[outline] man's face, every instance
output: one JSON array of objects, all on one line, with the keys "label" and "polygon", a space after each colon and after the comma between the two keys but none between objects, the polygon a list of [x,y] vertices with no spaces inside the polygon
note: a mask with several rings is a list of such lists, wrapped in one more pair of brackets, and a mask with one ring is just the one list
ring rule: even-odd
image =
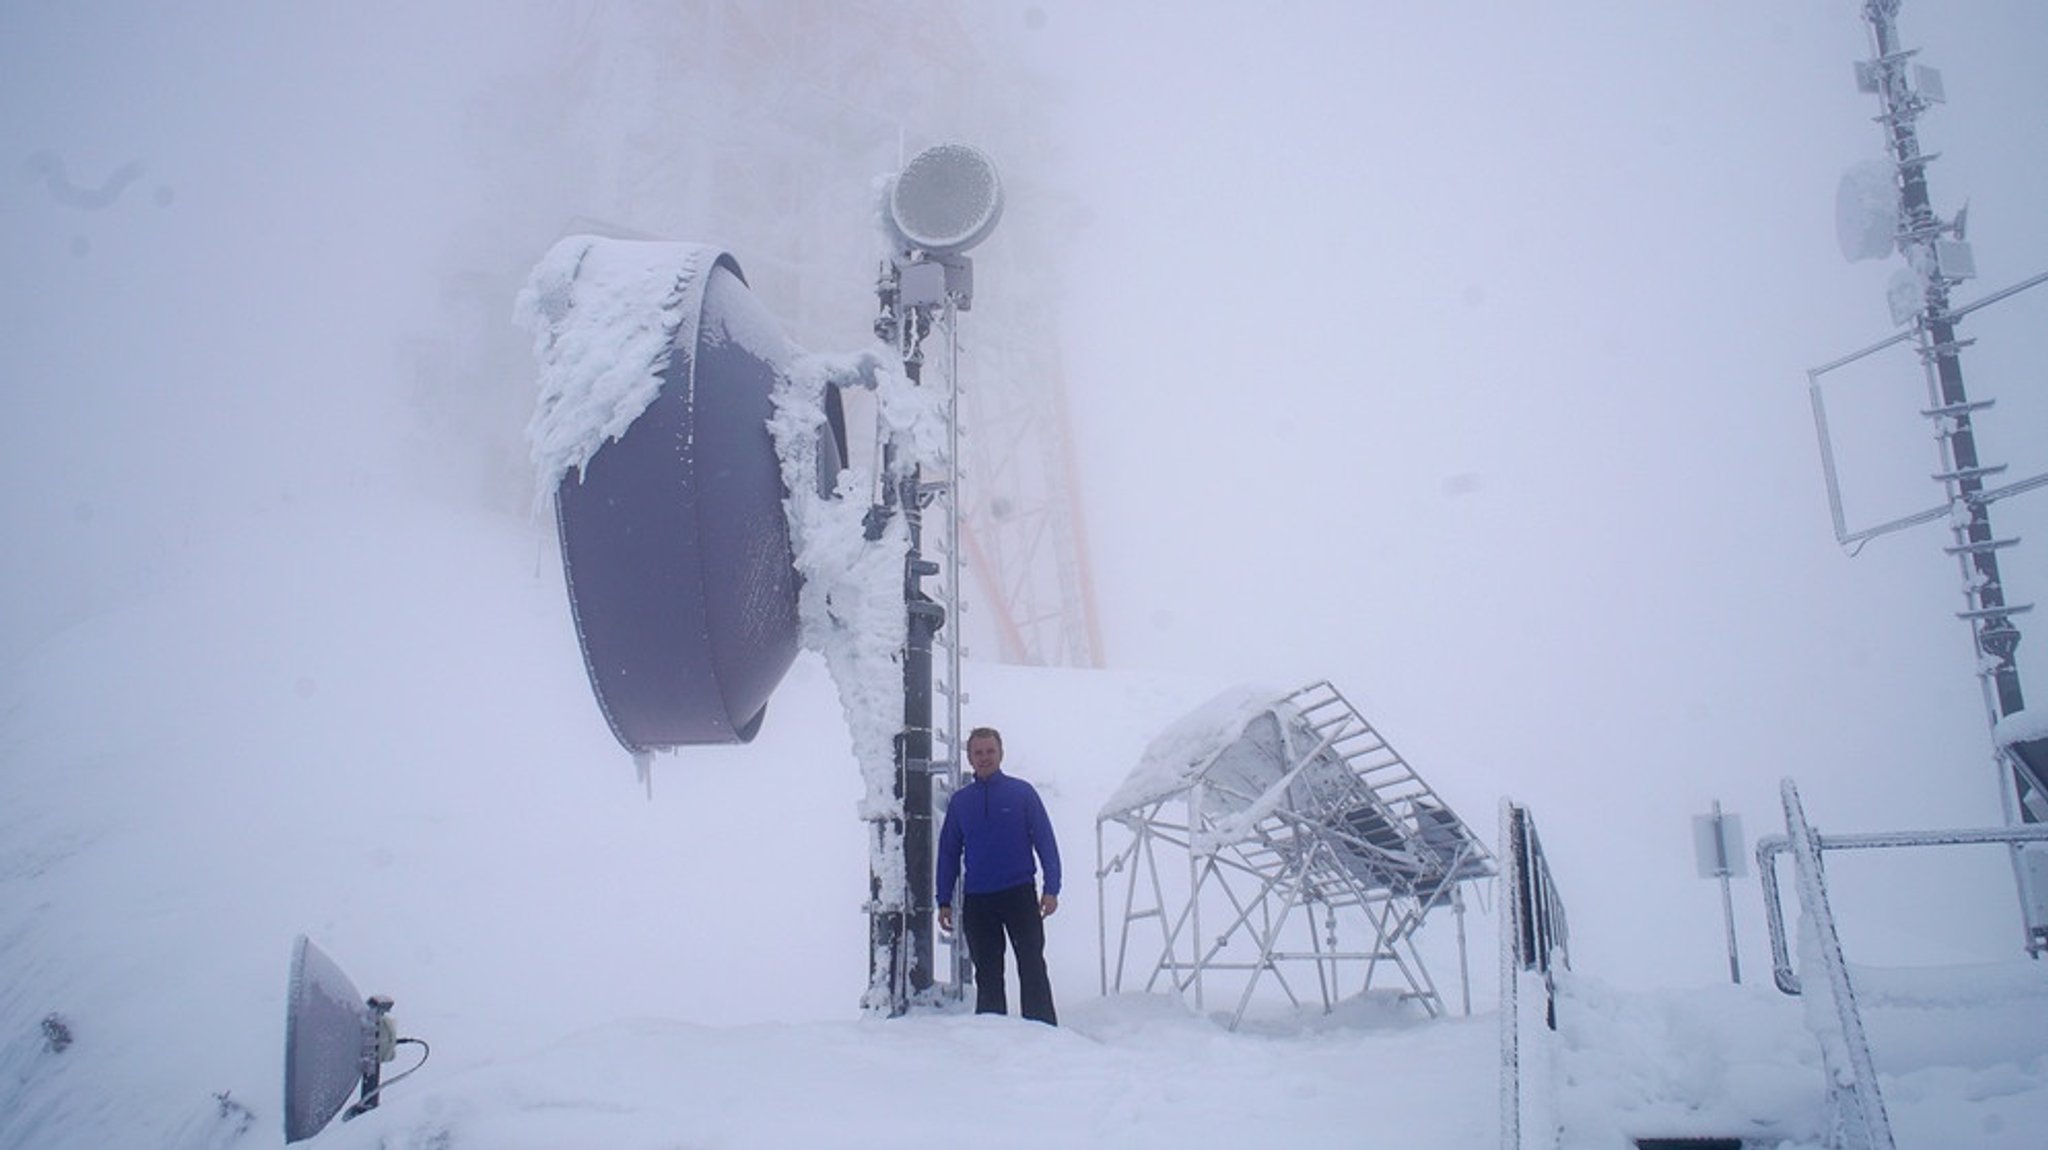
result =
[{"label": "man's face", "polygon": [[982,736],[970,738],[967,749],[969,763],[977,779],[984,778],[993,773],[999,768],[1003,755],[1001,743],[993,737]]}]

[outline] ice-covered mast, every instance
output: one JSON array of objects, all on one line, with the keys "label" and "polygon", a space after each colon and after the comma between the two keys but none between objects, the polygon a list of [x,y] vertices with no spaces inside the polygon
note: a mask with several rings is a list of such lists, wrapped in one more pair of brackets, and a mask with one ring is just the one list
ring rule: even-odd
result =
[{"label": "ice-covered mast", "polygon": [[1919,320],[1919,349],[1939,404],[1929,414],[1935,420],[1948,469],[1937,478],[1952,486],[1957,512],[1952,521],[1957,553],[1963,566],[1971,619],[1999,717],[2025,709],[2015,658],[2020,636],[2011,616],[2027,608],[2006,604],[1997,551],[2014,541],[1996,539],[1991,528],[1984,481],[2006,468],[1981,462],[1972,425],[1973,413],[1991,405],[1989,400],[1971,402],[1966,393],[1955,317],[1951,315],[1950,288],[1967,274],[1965,249],[1943,241],[1951,233],[1961,240],[1962,220],[1944,221],[1932,209],[1926,168],[1935,157],[1921,151],[1915,122],[1934,100],[1909,81],[1907,64],[1914,52],[1901,49],[1894,19],[1901,0],[1870,0],[1864,7],[1877,55],[1859,70],[1859,76],[1884,102],[1883,124],[1897,166],[1900,210],[1899,246],[1921,277],[1925,302]]},{"label": "ice-covered mast", "polygon": [[[934,761],[933,648],[946,619],[945,607],[925,591],[923,579],[943,573],[924,553],[923,510],[936,497],[957,515],[956,495],[927,482],[921,468],[895,466],[888,454],[882,472],[891,478],[870,518],[870,537],[878,537],[890,517],[901,516],[909,535],[902,576],[907,635],[903,651],[903,726],[895,741],[895,797],[900,800],[900,815],[875,818],[871,886],[871,971],[866,1007],[899,1016],[934,987],[934,774],[950,770],[948,782],[957,784],[958,763]],[[937,326],[948,343],[949,386],[957,387],[955,314],[972,306],[972,261],[963,254],[989,236],[1002,214],[1001,186],[993,164],[977,148],[943,143],[915,156],[885,189],[881,223],[892,250],[876,286],[880,309],[874,332],[901,356],[904,374],[914,385],[921,382],[925,339]],[[959,682],[957,660],[952,670],[952,727],[958,728]],[[953,403],[946,404],[949,441],[958,438]],[[948,596],[957,603],[957,585]]]},{"label": "ice-covered mast", "polygon": [[[1998,538],[1991,525],[1991,503],[2048,483],[2048,475],[1987,487],[2007,466],[1982,460],[1973,427],[1973,415],[1993,405],[1990,399],[1970,400],[1965,387],[1961,351],[1973,341],[1958,338],[1957,325],[1967,313],[2047,281],[2048,275],[2037,276],[1968,305],[1954,305],[1950,289],[1974,275],[1974,259],[1964,239],[1965,214],[1944,220],[1932,208],[1927,167],[1937,156],[1922,151],[1915,124],[1921,114],[1943,98],[1939,73],[1911,61],[1917,50],[1902,48],[1895,21],[1901,0],[1866,0],[1862,11],[1873,38],[1874,58],[1857,63],[1858,87],[1880,98],[1897,212],[1892,234],[1861,253],[1851,252],[1853,225],[1843,225],[1845,255],[1885,255],[1894,242],[1908,264],[1906,297],[1894,299],[1895,319],[1913,324],[1912,331],[1811,372],[1824,453],[1829,453],[1818,389],[1819,375],[1905,338],[1914,338],[1926,372],[1931,404],[1922,414],[1934,422],[1941,452],[1946,503],[1933,511],[1852,535],[1843,524],[1829,455],[1831,495],[1835,499],[1838,536],[1846,543],[1946,515],[1954,541],[1945,549],[1958,559],[1966,605],[1959,616],[1972,626],[1986,700],[2007,785],[2002,790],[2010,822],[2048,822],[2048,731],[2021,718],[2026,706],[2015,656],[2022,636],[2013,618],[2033,605],[2008,602],[1998,552],[2020,542],[2016,537]],[[2015,848],[2030,952],[2048,951],[2048,854]]]}]

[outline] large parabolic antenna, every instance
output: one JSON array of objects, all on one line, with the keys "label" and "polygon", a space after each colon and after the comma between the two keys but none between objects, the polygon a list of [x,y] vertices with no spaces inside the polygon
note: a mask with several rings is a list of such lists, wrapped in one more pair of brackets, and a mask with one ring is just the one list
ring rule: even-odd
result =
[{"label": "large parabolic antenna", "polygon": [[[761,725],[768,699],[799,651],[796,574],[785,511],[779,458],[769,428],[773,390],[801,353],[748,288],[733,257],[698,245],[609,240],[584,236],[562,240],[535,275],[546,392],[535,430],[537,444],[592,431],[603,440],[579,466],[564,469],[553,491],[571,609],[593,691],[616,738],[630,751],[750,741]],[[838,422],[820,441],[819,481],[828,487],[841,465],[844,431]],[[587,410],[594,405],[615,423],[637,388],[653,395],[619,433]],[[626,350],[652,327],[665,334],[642,352]],[[604,395],[606,386],[622,386],[623,397]]]}]

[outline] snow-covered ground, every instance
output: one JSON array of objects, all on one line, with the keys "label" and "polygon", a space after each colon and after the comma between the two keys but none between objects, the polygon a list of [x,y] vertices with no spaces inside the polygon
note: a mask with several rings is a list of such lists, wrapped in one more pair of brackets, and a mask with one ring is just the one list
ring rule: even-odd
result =
[{"label": "snow-covered ground", "polygon": [[[1266,1012],[1236,1034],[1162,996],[1098,996],[1092,818],[1156,732],[1227,684],[1151,675],[974,667],[972,720],[1005,728],[1013,771],[1038,783],[1065,839],[1073,880],[1049,933],[1063,1028],[935,1012],[884,1022],[858,1015],[866,976],[861,781],[822,661],[800,660],[755,745],[658,759],[650,799],[589,701],[548,534],[535,525],[368,499],[316,507],[193,548],[181,580],[47,642],[8,671],[0,804],[0,1146],[25,1150],[118,1146],[224,1147],[278,1145],[285,978],[291,940],[302,931],[341,962],[362,989],[395,996],[401,1031],[432,1042],[432,1060],[372,1114],[319,1136],[332,1147],[863,1146],[967,1137],[995,1146],[1393,1145],[1448,1148],[1496,1144],[1498,1035],[1490,912],[1471,916],[1477,1013],[1432,1021],[1358,1001],[1327,1017]],[[1552,1083],[1528,1088],[1561,1116],[1568,1146],[1614,1147],[1625,1134],[1813,1133],[1823,1073],[1800,1007],[1752,973],[1748,986],[1627,993],[1605,987],[1592,954],[1563,983]],[[1870,1023],[1902,1146],[2035,1147],[2048,1112],[2048,990],[2025,968],[1998,984],[1969,971],[1945,1005],[1893,986]],[[1612,875],[1558,875],[1574,917],[1628,915]],[[1547,839],[1565,839],[1589,812],[1539,811]],[[1432,928],[1438,978],[1456,979],[1442,922]]]}]

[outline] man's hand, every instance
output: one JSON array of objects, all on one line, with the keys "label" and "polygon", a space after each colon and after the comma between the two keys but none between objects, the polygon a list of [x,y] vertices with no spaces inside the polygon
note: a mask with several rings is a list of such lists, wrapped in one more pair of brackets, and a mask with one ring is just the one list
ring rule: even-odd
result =
[{"label": "man's hand", "polygon": [[937,908],[937,921],[941,930],[951,934],[953,928],[953,908],[949,905],[943,905]]},{"label": "man's hand", "polygon": [[1058,905],[1058,897],[1050,894],[1042,894],[1039,900],[1039,907],[1042,917],[1049,917],[1056,912]]}]

